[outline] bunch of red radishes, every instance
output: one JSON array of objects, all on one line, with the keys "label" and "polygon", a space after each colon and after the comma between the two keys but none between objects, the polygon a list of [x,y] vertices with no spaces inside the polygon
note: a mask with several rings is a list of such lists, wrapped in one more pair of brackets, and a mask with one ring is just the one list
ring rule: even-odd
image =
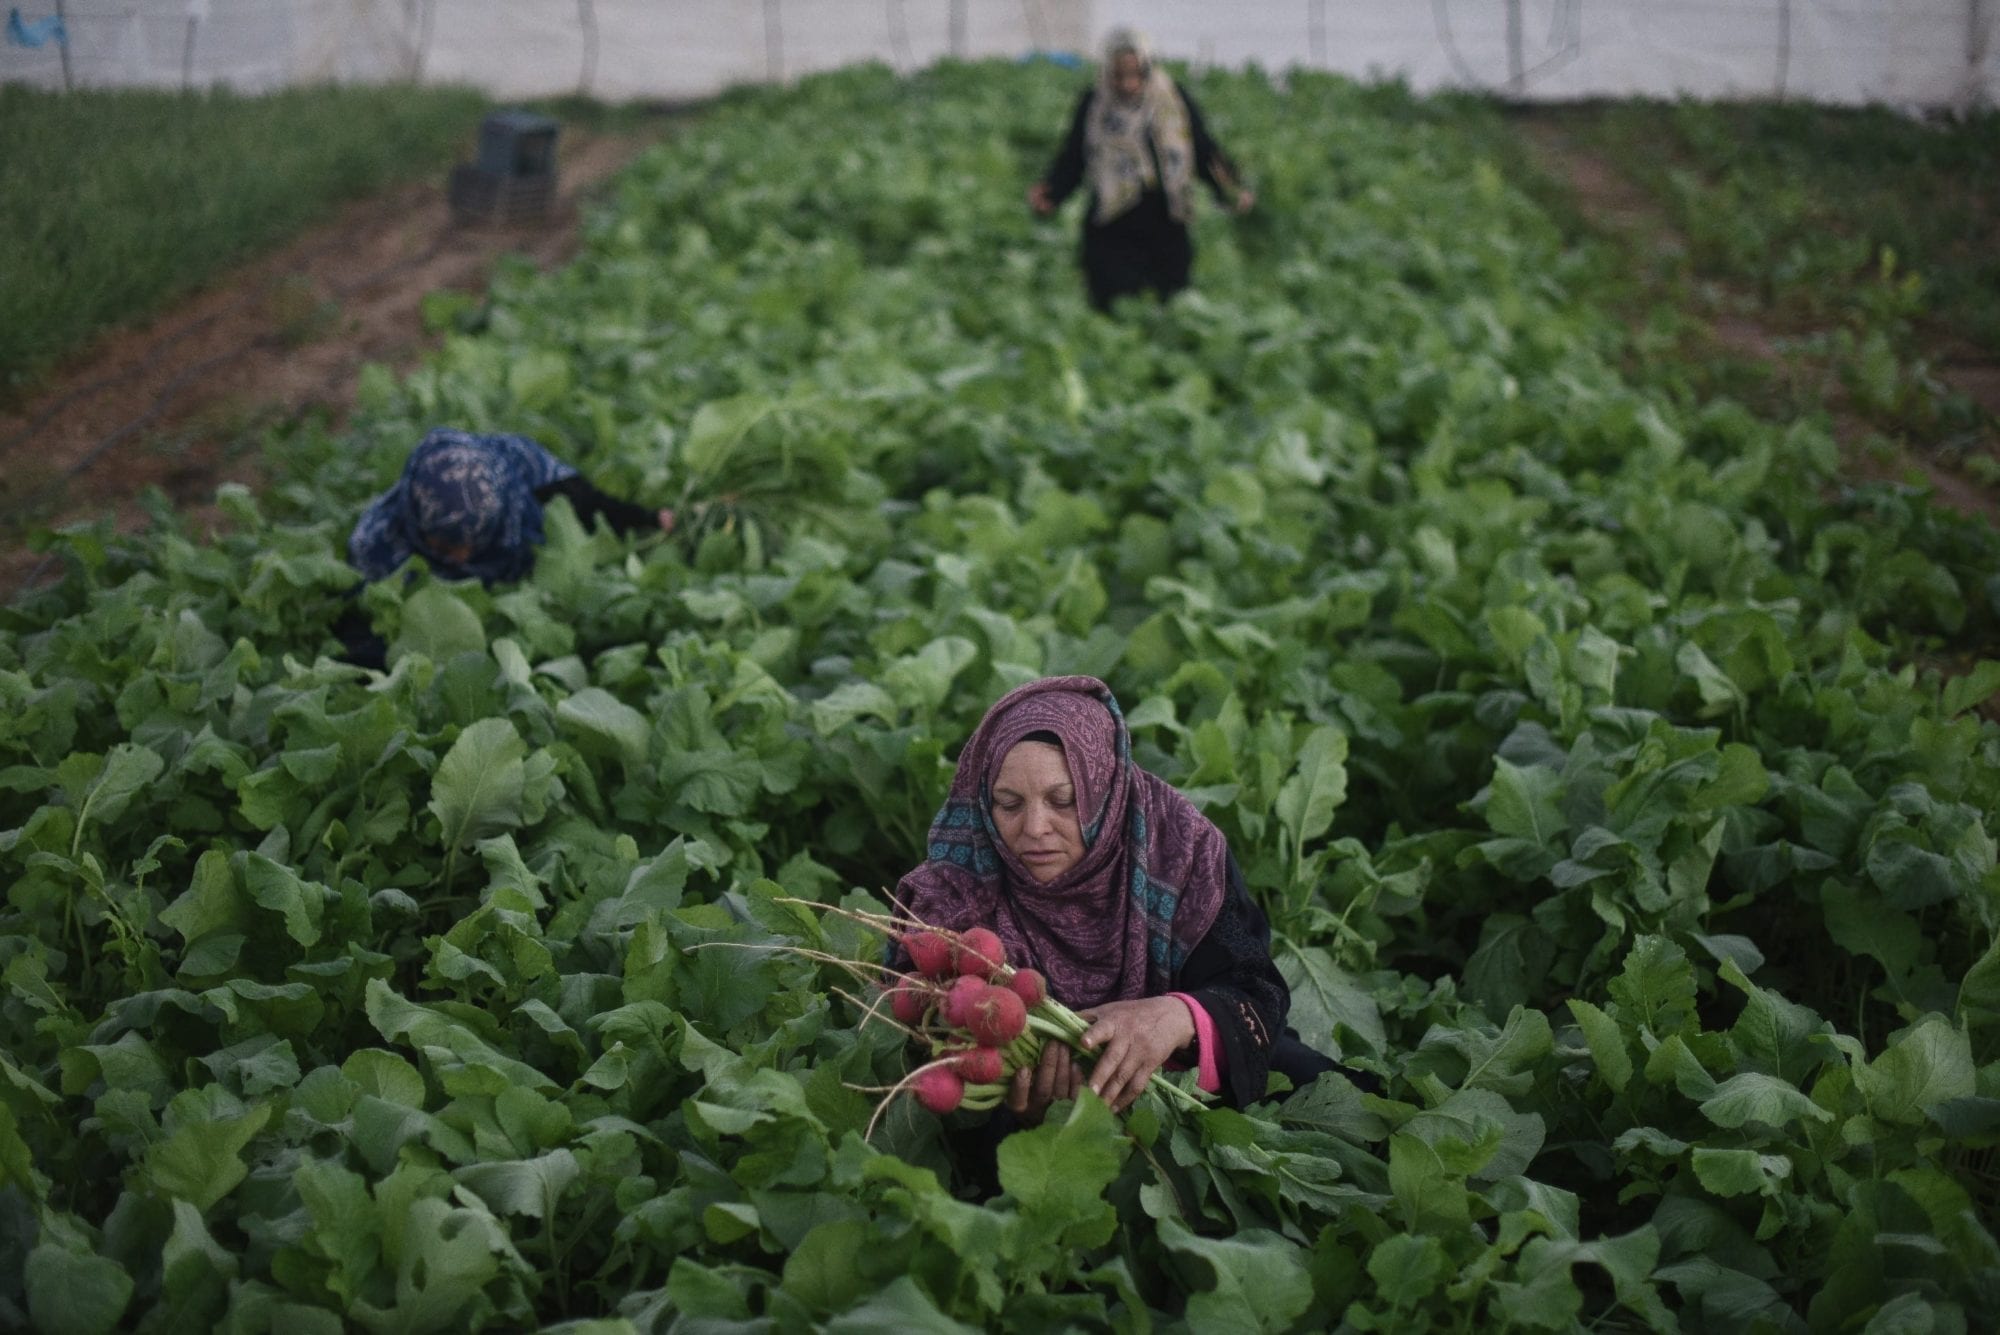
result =
[{"label": "bunch of red radishes", "polygon": [[[916,971],[899,976],[884,990],[892,1015],[932,1055],[890,1092],[908,1087],[924,1107],[934,1113],[992,1109],[1003,1100],[1014,1073],[1037,1065],[1046,1039],[1055,1038],[1084,1053],[1081,1039],[1091,1022],[1049,996],[1043,976],[1035,969],[1009,967],[1000,937],[988,928],[976,927],[959,934],[926,926],[904,931],[898,938]],[[1199,1102],[1175,1085],[1156,1079],[1156,1086],[1199,1106]]]},{"label": "bunch of red radishes", "polygon": [[[899,1093],[910,1090],[924,1107],[938,1115],[959,1110],[989,1110],[1001,1104],[1014,1073],[1037,1066],[1047,1039],[1060,1040],[1088,1060],[1093,1056],[1081,1041],[1092,1023],[1048,994],[1045,979],[1036,969],[1009,967],[998,933],[980,926],[958,933],[932,926],[906,914],[894,916],[794,897],[779,897],[778,904],[840,917],[896,939],[911,959],[915,971],[901,974],[880,963],[856,960],[796,945],[768,946],[721,942],[707,944],[752,949],[773,949],[844,969],[857,979],[881,985],[872,1002],[833,988],[864,1011],[864,1021],[881,1018],[885,1008],[927,1056],[894,1085],[883,1087],[849,1085],[852,1089],[884,1095],[868,1127],[868,1136]],[[1183,1109],[1198,1110],[1206,1106],[1199,1096],[1155,1071],[1148,1086]]]},{"label": "bunch of red radishes", "polygon": [[978,927],[956,934],[927,928],[908,931],[899,938],[915,972],[899,976],[886,992],[892,1014],[934,1057],[913,1071],[906,1082],[922,1105],[934,1113],[994,1108],[1001,1101],[1012,1073],[1039,1062],[1043,1037],[1030,1023],[1031,1012],[1040,1007],[1045,1028],[1063,1008],[1049,999],[1042,974],[1032,969],[1016,969],[1006,965],[1004,946],[994,931]]}]

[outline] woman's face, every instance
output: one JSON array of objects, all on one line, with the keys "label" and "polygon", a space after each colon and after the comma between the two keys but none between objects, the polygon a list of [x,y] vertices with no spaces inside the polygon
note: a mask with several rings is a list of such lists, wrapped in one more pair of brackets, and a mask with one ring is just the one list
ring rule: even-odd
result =
[{"label": "woman's face", "polygon": [[1118,96],[1128,101],[1138,99],[1144,89],[1145,73],[1142,61],[1136,53],[1129,51],[1121,51],[1113,58],[1111,84]]},{"label": "woman's face", "polygon": [[1076,864],[1084,852],[1074,786],[1061,748],[1042,742],[1025,741],[1014,746],[1003,759],[992,788],[992,819],[1006,847],[1025,865],[1038,884],[1050,882]]}]

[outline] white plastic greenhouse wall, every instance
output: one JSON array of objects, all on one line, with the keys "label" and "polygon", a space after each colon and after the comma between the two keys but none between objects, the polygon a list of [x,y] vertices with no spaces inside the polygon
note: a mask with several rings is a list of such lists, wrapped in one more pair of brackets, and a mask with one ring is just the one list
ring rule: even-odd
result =
[{"label": "white plastic greenhouse wall", "polygon": [[1204,64],[1323,68],[1363,78],[1402,78],[1417,89],[1478,88],[1522,98],[1558,100],[1597,96],[1792,97],[1832,103],[1883,103],[1916,109],[1987,106],[2000,88],[2000,0],[178,0],[28,0],[13,6],[0,47],[0,80],[50,87],[229,87],[249,91],[329,81],[464,83],[506,99],[579,92],[609,99],[694,100],[739,83],[783,79],[868,59],[912,69],[948,55],[1017,57],[1036,52],[1088,52],[1110,26],[1132,23],[1149,31],[1162,53]]}]

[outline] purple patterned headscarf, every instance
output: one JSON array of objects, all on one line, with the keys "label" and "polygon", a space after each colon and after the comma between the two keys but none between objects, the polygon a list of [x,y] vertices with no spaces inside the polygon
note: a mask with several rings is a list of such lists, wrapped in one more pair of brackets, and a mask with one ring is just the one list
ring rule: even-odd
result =
[{"label": "purple patterned headscarf", "polygon": [[[1092,676],[1044,678],[1018,687],[994,703],[960,754],[951,789],[930,830],[926,861],[899,881],[898,897],[918,919],[953,930],[988,925],[1002,937],[1010,962],[1040,968],[1056,998],[1077,1007],[1168,992],[1188,954],[1213,925],[1226,891],[1228,852],[1225,836],[1172,786],[1132,763],[1126,726],[1109,687]],[[1047,884],[1038,882],[1002,841],[991,817],[991,786],[1009,750],[1037,731],[1058,736],[1073,783],[1085,852],[1075,865]]]}]

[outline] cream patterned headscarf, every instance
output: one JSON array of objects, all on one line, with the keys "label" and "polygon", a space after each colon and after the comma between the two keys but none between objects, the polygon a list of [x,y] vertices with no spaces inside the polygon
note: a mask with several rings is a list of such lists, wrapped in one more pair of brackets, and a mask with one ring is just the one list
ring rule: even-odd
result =
[{"label": "cream patterned headscarf", "polygon": [[[1145,190],[1157,186],[1164,190],[1170,215],[1178,221],[1187,221],[1193,194],[1194,156],[1188,111],[1170,75],[1153,62],[1148,40],[1132,28],[1115,29],[1106,40],[1086,136],[1089,180],[1097,199],[1096,222],[1108,222],[1134,207]],[[1117,57],[1128,52],[1138,56],[1144,75],[1144,86],[1137,100],[1126,101],[1115,91],[1113,75]]]}]

